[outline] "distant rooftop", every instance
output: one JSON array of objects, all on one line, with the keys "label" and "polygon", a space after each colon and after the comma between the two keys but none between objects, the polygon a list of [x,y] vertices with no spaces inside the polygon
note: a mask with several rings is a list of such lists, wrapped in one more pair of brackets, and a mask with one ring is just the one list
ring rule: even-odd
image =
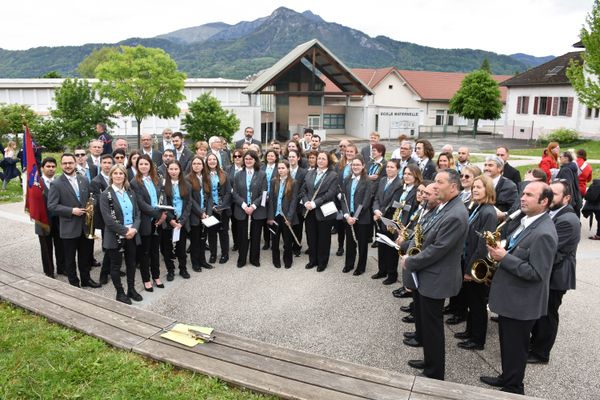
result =
[{"label": "distant rooftop", "polygon": [[576,51],[567,53],[548,62],[528,70],[509,79],[501,84],[506,87],[525,86],[554,85],[570,85],[570,82],[566,74],[566,70],[569,65],[570,60],[582,62],[581,55],[582,51]]}]

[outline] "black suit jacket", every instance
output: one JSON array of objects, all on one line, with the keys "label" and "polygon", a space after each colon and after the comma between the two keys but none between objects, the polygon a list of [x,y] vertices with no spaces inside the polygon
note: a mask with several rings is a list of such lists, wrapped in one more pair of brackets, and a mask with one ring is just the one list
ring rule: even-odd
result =
[{"label": "black suit jacket", "polygon": [[[332,169],[328,169],[324,176],[322,178],[315,188],[315,182],[317,174],[317,169],[309,171],[306,175],[301,197],[303,205],[304,204],[309,201],[314,201],[316,206],[315,213],[316,218],[318,221],[331,220],[335,220],[336,216],[335,213],[325,217],[321,211],[320,206],[334,200],[338,192],[337,183],[337,173]],[[320,188],[315,197],[314,195],[317,189]]]},{"label": "black suit jacket", "polygon": [[210,207],[207,208],[208,215],[212,215],[214,211],[213,207],[216,207],[218,209],[218,213],[224,214],[228,216],[231,214],[232,196],[232,181],[231,175],[227,174],[226,178],[223,184],[219,183],[217,186],[218,196],[218,202],[215,204],[213,200],[212,192],[212,186],[209,181],[209,185],[211,190],[205,194],[211,198]]},{"label": "black suit jacket", "polygon": [[387,182],[387,177],[380,180],[377,186],[374,197],[373,204],[373,210],[379,210],[387,218],[391,218],[394,211],[392,204],[394,200],[398,200],[402,192],[402,182],[397,176],[386,191],[385,186]]},{"label": "black suit jacket", "polygon": [[[186,171],[188,166],[189,161],[190,161],[194,154],[186,147],[184,147],[184,149],[178,161],[180,162],[183,171]],[[175,156],[177,159],[177,152]]]},{"label": "black suit jacket", "polygon": [[484,204],[480,206],[474,206],[471,213],[468,233],[465,248],[463,267],[463,274],[470,273],[472,263],[478,259],[485,259],[488,253],[485,240],[479,233],[486,231],[494,232],[498,224],[496,212],[493,205],[489,204]]},{"label": "black suit jacket", "polygon": [[423,180],[434,180],[437,172],[437,167],[434,161],[430,159],[429,159],[426,164],[422,171]]},{"label": "black suit jacket", "polygon": [[501,176],[495,189],[496,193],[496,207],[500,210],[504,212],[508,211],[513,205],[518,195],[516,184],[510,180],[502,176]]},{"label": "black suit jacket", "polygon": [[[151,155],[150,155],[152,160],[155,165],[155,167],[159,167],[162,163],[162,152],[159,150],[152,149]],[[140,154],[146,154],[143,148],[141,148],[138,150]]]},{"label": "black suit jacket", "polygon": [[[152,208],[150,195],[146,187],[143,183],[141,184],[135,179],[131,182],[131,186],[136,195],[137,203],[141,213],[139,232],[141,236],[149,236],[152,232],[152,226],[151,224],[153,219],[158,220],[161,216],[163,211],[157,208]],[[154,185],[158,201],[160,198],[162,187],[161,182],[163,181],[159,179],[157,184]]]},{"label": "black suit jacket", "polygon": [[342,212],[344,215],[349,214],[352,216],[356,216],[359,206],[363,206],[362,207],[358,216],[358,224],[370,224],[372,221],[371,207],[373,195],[372,196],[373,191],[371,187],[372,183],[366,179],[366,176],[362,176],[357,185],[353,199],[354,213],[350,212],[349,207],[352,203],[351,189],[353,179],[350,177],[345,179],[343,187],[344,190],[345,202],[343,198],[341,202]]},{"label": "black suit jacket", "polygon": [[581,233],[581,225],[579,219],[570,205],[567,205],[552,218],[556,229],[558,240],[557,251],[552,270],[550,280],[550,289],[555,290],[568,290],[576,288],[576,255]]},{"label": "black suit jacket", "polygon": [[[235,147],[238,148],[242,148],[243,144],[245,143],[245,139],[243,139],[236,142],[235,143]],[[251,144],[255,144],[258,145],[261,150],[262,150],[261,142],[258,140],[253,138]]]},{"label": "black suit jacket", "polygon": [[94,195],[95,203],[95,207],[94,224],[96,229],[104,229],[104,224],[102,214],[99,206],[100,204],[100,196],[103,191],[107,189],[108,184],[102,175],[98,174],[92,181],[90,184],[90,192]]},{"label": "black suit jacket", "polygon": [[[182,214],[179,219],[179,222],[186,231],[190,231],[190,221],[189,219],[191,211],[191,195],[192,189],[188,182],[184,180],[179,182],[179,185],[186,185],[188,190],[187,191],[187,196],[182,196],[183,204]],[[167,217],[165,225],[168,229],[172,229],[172,228],[169,222],[172,220],[176,220],[177,218],[174,210],[167,210]],[[173,206],[173,201],[172,196],[165,195],[167,205]]]},{"label": "black suit jacket", "polygon": [[519,182],[521,182],[521,177],[519,171],[509,164],[505,162],[504,166],[503,173],[502,175],[508,179],[509,179],[518,185]]},{"label": "black suit jacket", "polygon": [[[118,249],[118,244],[117,235],[123,236],[127,233],[128,229],[124,224],[124,218],[122,210],[116,194],[112,187],[110,187],[102,193],[100,199],[100,208],[105,224],[105,228],[102,240],[102,247],[105,249]],[[136,199],[134,191],[130,189],[125,192],[130,199],[133,207],[133,223],[132,227],[138,231],[134,238],[137,244],[141,244],[139,232],[140,224],[140,211]],[[112,216],[108,197],[111,193],[113,208],[116,216]]]},{"label": "black suit jacket", "polygon": [[236,207],[234,207],[234,218],[241,221],[246,219],[247,215],[242,208],[242,204],[247,202],[247,198],[249,191],[251,196],[251,203],[247,206],[255,205],[256,207],[251,217],[258,220],[267,218],[266,206],[261,205],[263,194],[267,189],[266,176],[264,171],[259,170],[253,172],[250,184],[250,188],[247,187],[247,179],[246,169],[244,169],[235,176],[233,187],[232,197]]},{"label": "black suit jacket", "polygon": [[[281,209],[287,220],[293,225],[298,224],[298,216],[296,211],[298,203],[299,182],[293,179],[292,191],[289,198],[283,194]],[[272,194],[269,196],[267,206],[267,219],[274,220],[277,207],[278,196],[279,196],[280,185],[273,181],[271,189]],[[288,179],[292,179],[290,176]]]}]

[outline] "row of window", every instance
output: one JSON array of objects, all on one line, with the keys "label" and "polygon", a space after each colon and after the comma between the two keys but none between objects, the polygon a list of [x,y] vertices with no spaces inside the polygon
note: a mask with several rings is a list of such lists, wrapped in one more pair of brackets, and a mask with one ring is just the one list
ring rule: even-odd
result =
[{"label": "row of window", "polygon": [[600,117],[600,109],[598,108],[591,108],[587,107],[586,110],[586,119],[599,119]]},{"label": "row of window", "polygon": [[[533,99],[533,108],[532,113],[542,115],[563,116],[572,117],[573,101],[573,97],[559,97],[535,96]],[[517,114],[528,114],[529,110],[530,96],[519,96],[517,99],[517,108],[516,110]]]},{"label": "row of window", "polygon": [[[345,114],[323,114],[323,129],[345,129]],[[308,126],[314,129],[318,129],[320,126],[320,115],[308,115]]]}]

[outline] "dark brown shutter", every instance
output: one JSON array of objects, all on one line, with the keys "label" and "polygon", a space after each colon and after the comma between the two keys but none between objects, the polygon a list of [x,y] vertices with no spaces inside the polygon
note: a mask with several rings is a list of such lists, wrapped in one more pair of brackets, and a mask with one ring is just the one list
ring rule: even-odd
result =
[{"label": "dark brown shutter", "polygon": [[570,117],[572,116],[573,106],[573,97],[569,97],[568,100],[567,107],[567,111],[566,116]]},{"label": "dark brown shutter", "polygon": [[546,100],[546,115],[551,115],[552,105],[552,97],[547,97]]},{"label": "dark brown shutter", "polygon": [[535,96],[537,97],[534,97],[534,101],[533,114],[538,114],[538,107],[539,97]]},{"label": "dark brown shutter", "polygon": [[559,97],[554,97],[553,101],[552,110],[552,115],[555,116],[558,114],[558,110],[559,106],[558,105],[559,101]]}]

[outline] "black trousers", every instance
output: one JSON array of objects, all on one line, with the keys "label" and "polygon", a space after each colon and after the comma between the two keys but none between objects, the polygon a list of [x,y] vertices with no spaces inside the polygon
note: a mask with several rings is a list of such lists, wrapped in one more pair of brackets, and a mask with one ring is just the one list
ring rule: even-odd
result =
[{"label": "black trousers", "polygon": [[600,236],[600,210],[596,210],[592,213],[594,213],[595,218],[597,222],[597,230],[596,235],[599,236]]},{"label": "black trousers", "polygon": [[419,302],[422,325],[422,340],[425,366],[424,373],[426,376],[433,379],[444,380],[445,372],[445,345],[443,315],[443,308],[445,299],[434,299],[419,294]]},{"label": "black trousers", "polygon": [[121,280],[120,273],[121,266],[124,258],[126,267],[126,275],[128,291],[134,289],[136,268],[136,255],[137,247],[135,239],[123,239],[123,244],[124,252],[122,252],[118,249],[106,249],[111,263],[110,276],[117,293],[124,293],[124,291]]},{"label": "black trousers", "polygon": [[151,276],[153,280],[160,278],[160,261],[159,256],[160,238],[160,234],[152,234],[150,235],[141,237],[141,257],[140,270],[143,282],[150,282]]},{"label": "black trousers", "polygon": [[508,392],[524,394],[524,386],[523,382],[528,354],[530,333],[536,320],[517,320],[499,315],[499,333],[501,356],[502,372],[501,376],[503,384],[503,390]]},{"label": "black trousers", "polygon": [[[370,224],[360,224],[356,223],[353,225],[358,243],[355,243],[353,235],[351,230],[351,226],[344,222],[346,232],[345,233],[347,238],[345,262],[345,268],[354,268],[357,252],[358,250],[358,262],[355,269],[360,272],[365,272],[368,252],[368,241],[370,233]],[[338,227],[338,234],[340,232]]]},{"label": "black trousers", "polygon": [[[64,249],[60,238],[58,225],[55,227],[52,223],[50,234],[46,236],[38,236],[40,244],[43,272],[48,276],[54,276],[54,272],[60,273],[64,273],[65,269],[64,265],[65,261],[64,254]],[[54,262],[54,258],[56,258],[56,265]]]},{"label": "black trousers", "polygon": [[260,251],[261,231],[263,227],[265,219],[251,219],[250,230],[250,236],[248,239],[248,218],[241,220],[236,220],[238,235],[238,239],[239,247],[237,264],[241,266],[246,264],[249,252],[250,263],[254,265],[259,265],[260,261]]},{"label": "black trousers", "polygon": [[263,233],[263,238],[266,245],[270,245],[271,236],[271,232],[269,231],[269,227],[265,219],[264,222],[262,229]]},{"label": "black trousers", "polygon": [[470,333],[470,339],[481,345],[485,345],[486,339],[488,319],[487,304],[489,293],[489,287],[483,283],[469,282],[463,282],[463,289],[467,302],[468,309],[466,330]]},{"label": "black trousers", "polygon": [[291,227],[286,226],[283,216],[279,215],[275,218],[275,222],[279,225],[270,227],[277,233],[275,234],[271,233],[272,259],[274,266],[281,266],[281,255],[279,246],[280,238],[283,237],[283,260],[284,266],[289,268],[292,264],[293,258],[293,246],[294,240],[291,231]]},{"label": "black trousers", "polygon": [[[378,258],[378,267],[379,273],[386,274],[388,279],[393,279],[397,280],[398,276],[398,270],[399,254],[397,250],[380,242],[377,248]],[[385,234],[391,238],[392,236],[386,230]]]},{"label": "black trousers", "polygon": [[[300,243],[302,243],[303,233],[303,228],[305,219],[304,218],[303,213],[299,213],[298,216],[299,223],[295,225],[293,225],[293,230]],[[293,252],[297,253],[301,251],[301,246],[300,246],[294,242],[293,245]]]},{"label": "black trousers", "polygon": [[[232,218],[231,223],[231,232],[234,246],[238,248],[239,248],[239,236],[237,230],[238,224],[237,226],[236,220],[235,222]],[[233,215],[233,207],[232,205],[231,214],[229,215]]]},{"label": "black trousers", "polygon": [[413,313],[415,320],[415,340],[419,342],[419,343],[423,343],[423,331],[421,315],[420,309],[421,305],[420,294],[419,296],[418,290],[412,290],[413,306]]},{"label": "black trousers", "polygon": [[[200,222],[197,226],[191,226],[190,235],[190,255],[191,263],[193,267],[200,267],[206,263],[205,248],[206,244],[206,240],[209,228],[207,228]],[[217,232],[215,232],[214,243],[216,254],[216,238]],[[221,245],[223,245],[223,241],[221,239]],[[228,247],[228,240],[227,245]],[[210,238],[209,241],[210,244]]]},{"label": "black trousers", "polygon": [[162,230],[161,237],[161,241],[163,252],[163,257],[167,270],[172,273],[174,271],[175,267],[172,257],[173,249],[175,246],[175,253],[179,263],[179,272],[187,271],[187,255],[186,251],[187,233],[183,227],[180,232],[180,239],[174,244],[172,241],[173,233],[173,229],[168,229]]},{"label": "black trousers", "polygon": [[535,322],[531,334],[531,353],[543,360],[548,361],[550,356],[550,353],[555,342],[558,330],[559,320],[559,314],[558,310],[562,303],[562,299],[566,291],[554,290],[550,289],[549,293],[548,310],[547,315],[542,317]]},{"label": "black trousers", "polygon": [[465,318],[467,315],[467,303],[468,301],[464,283],[459,292],[456,296],[452,296],[449,300],[449,307],[452,314],[461,318]]},{"label": "black trousers", "polygon": [[318,221],[315,215],[316,211],[309,211],[305,221],[306,234],[309,250],[309,261],[311,265],[323,268],[327,267],[330,255],[331,239],[331,231],[334,221],[330,221],[326,220],[322,221]]},{"label": "black trousers", "polygon": [[[347,224],[344,219],[337,221],[336,220],[337,228],[338,249],[342,249],[344,248],[344,244],[346,233],[346,228]],[[353,241],[352,240],[349,236],[349,241]]]},{"label": "black trousers", "polygon": [[[90,250],[93,246],[93,240],[87,238],[82,234],[80,237],[72,239],[62,239],[65,259],[65,271],[71,284],[77,285],[81,282],[89,281],[90,277]],[[80,280],[77,275],[77,268],[79,270]]]},{"label": "black trousers", "polygon": [[[221,215],[215,213],[214,216],[219,219],[221,223],[214,226],[208,229],[208,240],[210,255],[216,257],[217,249],[217,236],[220,243],[221,252],[221,256],[227,255],[228,257],[229,251],[229,216],[224,211]],[[205,252],[205,249],[201,251]],[[204,226],[202,225],[202,226],[204,230]]]}]

